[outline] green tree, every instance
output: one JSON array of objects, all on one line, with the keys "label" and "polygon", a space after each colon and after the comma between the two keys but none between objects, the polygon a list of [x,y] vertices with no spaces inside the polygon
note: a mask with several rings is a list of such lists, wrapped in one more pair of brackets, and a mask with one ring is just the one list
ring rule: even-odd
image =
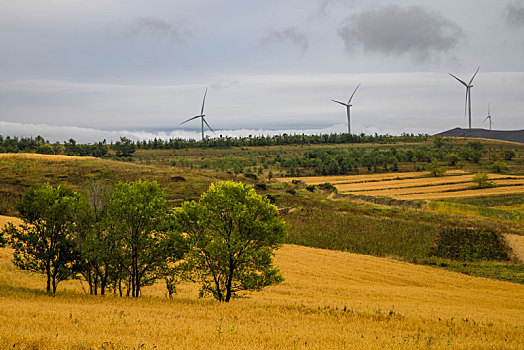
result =
[{"label": "green tree", "polygon": [[125,137],[121,137],[119,142],[118,140],[113,146],[114,151],[115,150],[117,156],[120,157],[125,157],[130,156],[136,151],[136,147],[135,143],[131,140]]},{"label": "green tree", "polygon": [[201,197],[198,202],[193,201],[183,203],[182,208],[176,212],[177,219],[188,236],[190,245],[188,258],[194,269],[197,279],[203,282],[200,291],[201,297],[210,294],[219,301],[229,302],[239,291],[258,290],[265,286],[280,283],[283,279],[280,273],[272,264],[273,251],[280,247],[285,238],[285,223],[279,216],[277,208],[269,203],[268,199],[257,194],[251,185],[229,181],[213,184]]},{"label": "green tree", "polygon": [[425,169],[431,173],[435,177],[444,175],[444,174],[446,171],[446,169],[439,164],[436,160],[434,160],[430,163],[426,164]]},{"label": "green tree", "polygon": [[111,231],[113,239],[118,242],[119,250],[115,255],[129,276],[131,295],[136,298],[140,295],[141,287],[152,283],[161,276],[168,257],[173,255],[173,236],[177,235],[174,229],[174,217],[165,200],[165,191],[155,182],[140,181],[126,183],[122,182],[117,183],[113,192],[108,206],[107,227]]},{"label": "green tree", "polygon": [[460,159],[460,157],[455,153],[448,153],[445,157],[447,161],[450,166],[455,166],[458,162]]},{"label": "green tree", "polygon": [[491,169],[496,172],[499,173],[501,173],[508,170],[508,167],[506,163],[498,161],[496,161],[491,164]]},{"label": "green tree", "polygon": [[494,183],[489,179],[488,174],[484,173],[479,173],[475,174],[472,181],[476,183],[478,187],[479,188],[483,188],[494,187]]},{"label": "green tree", "polygon": [[15,251],[13,261],[15,265],[24,270],[46,274],[47,280],[46,291],[55,293],[58,283],[71,277],[76,274],[76,264],[79,253],[75,248],[74,239],[75,224],[73,218],[73,214],[77,209],[81,198],[76,192],[69,192],[61,186],[55,187],[45,184],[30,190],[23,197],[17,208],[24,223],[18,227],[11,224],[6,225],[6,232],[11,236],[11,244]]},{"label": "green tree", "polygon": [[504,152],[503,155],[504,160],[506,160],[508,161],[513,159],[516,155],[516,153],[512,150],[508,150]]},{"label": "green tree", "polygon": [[103,296],[110,280],[115,274],[115,254],[118,250],[118,242],[112,235],[112,231],[108,229],[107,223],[111,221],[107,219],[111,188],[107,183],[100,181],[91,181],[85,184],[86,194],[83,201],[81,210],[75,213],[75,220],[77,223],[77,231],[76,242],[81,255],[80,264],[81,268],[80,272],[87,282],[89,286],[90,294],[97,295],[99,291]]}]

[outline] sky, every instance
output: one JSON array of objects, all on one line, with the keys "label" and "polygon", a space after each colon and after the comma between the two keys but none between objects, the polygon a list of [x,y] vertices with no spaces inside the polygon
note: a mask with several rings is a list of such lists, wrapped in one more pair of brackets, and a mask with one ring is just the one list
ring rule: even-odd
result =
[{"label": "sky", "polygon": [[433,133],[469,125],[465,116],[465,87],[451,77],[449,72],[468,82],[479,66],[472,88],[472,127],[489,128],[486,118],[489,104],[494,130],[524,129],[524,1],[477,0],[403,1],[355,0],[276,0],[256,1],[234,0],[45,0],[0,0],[0,136],[42,136],[52,142],[73,138],[80,142],[115,141],[122,136],[139,139],[182,137],[200,138],[200,122],[196,120],[180,125],[185,120],[200,113],[204,90],[208,89],[205,108],[206,120],[216,133],[206,130],[210,137],[289,133],[341,133],[347,130],[346,108],[330,100],[347,101],[357,85],[361,84],[352,101],[351,118],[352,132],[371,134]]}]

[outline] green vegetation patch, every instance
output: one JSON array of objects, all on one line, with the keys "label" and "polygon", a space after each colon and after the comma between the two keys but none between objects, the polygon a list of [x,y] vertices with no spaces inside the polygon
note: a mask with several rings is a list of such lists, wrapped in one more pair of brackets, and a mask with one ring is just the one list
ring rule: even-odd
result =
[{"label": "green vegetation patch", "polygon": [[435,245],[431,249],[430,255],[438,257],[464,261],[485,260],[502,261],[509,260],[506,248],[501,239],[494,232],[469,229],[455,228],[447,228],[440,232]]}]

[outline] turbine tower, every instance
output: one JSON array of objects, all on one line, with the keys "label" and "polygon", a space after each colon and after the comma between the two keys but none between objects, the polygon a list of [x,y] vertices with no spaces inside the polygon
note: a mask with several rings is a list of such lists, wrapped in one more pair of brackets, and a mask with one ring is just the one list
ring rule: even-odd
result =
[{"label": "turbine tower", "polygon": [[489,119],[489,127],[491,131],[492,129],[492,118],[490,114],[490,106],[488,103],[488,115],[484,120],[484,122]]},{"label": "turbine tower", "polygon": [[355,94],[357,90],[361,84],[359,83],[353,92],[347,103],[342,102],[334,100],[331,100],[334,102],[342,105],[346,107],[347,112],[348,126],[348,133],[351,134],[350,117],[350,108],[352,105],[350,104],[352,99]]},{"label": "turbine tower", "polygon": [[192,120],[199,118],[201,118],[201,127],[202,141],[204,138],[204,123],[214,134],[215,132],[214,131],[209,125],[205,119],[204,109],[205,101],[207,93],[207,87],[204,95],[202,104],[201,111],[200,115],[195,116],[186,120],[179,124],[181,125]]},{"label": "turbine tower", "polygon": [[454,78],[464,85],[466,88],[465,113],[466,116],[466,111],[469,110],[469,129],[471,129],[471,89],[473,86],[472,84],[473,80],[478,72],[480,68],[479,66],[478,68],[474,74],[469,82],[470,83],[467,83],[458,78],[454,75],[450,73],[449,74]]}]

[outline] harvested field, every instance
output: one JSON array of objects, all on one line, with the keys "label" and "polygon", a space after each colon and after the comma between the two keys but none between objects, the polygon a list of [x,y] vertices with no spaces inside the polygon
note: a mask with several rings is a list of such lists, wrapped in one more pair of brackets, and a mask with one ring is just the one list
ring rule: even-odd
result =
[{"label": "harvested field", "polygon": [[183,285],[172,300],[166,299],[161,284],[147,288],[147,295],[137,300],[107,296],[89,296],[82,293],[77,281],[63,282],[56,297],[50,297],[39,291],[43,284],[40,276],[16,270],[10,263],[10,249],[0,249],[0,348],[104,348],[121,349],[128,348],[235,349],[300,348],[325,349],[348,348],[371,349],[424,349],[429,347],[437,349],[466,349],[519,348],[524,342],[524,286],[481,278],[375,257],[289,245],[285,245],[276,255],[276,262],[286,279],[282,284],[225,304],[206,299],[199,299],[195,287]]},{"label": "harvested field", "polygon": [[[476,190],[476,184],[470,181],[469,182],[441,185],[421,186],[400,188],[386,189],[373,190],[353,191],[346,191],[342,190],[341,193],[356,194],[354,195],[363,194],[369,196],[384,196],[393,198],[397,198],[398,195],[430,193],[434,193],[449,192],[469,190]],[[516,186],[524,184],[524,180],[519,180],[512,179],[508,180],[497,180],[492,182],[497,186]]]},{"label": "harvested field", "polygon": [[[294,180],[299,180],[304,182],[308,185],[316,185],[328,182],[332,184],[347,184],[352,183],[373,182],[378,181],[407,179],[422,178],[431,176],[430,172],[405,172],[401,173],[390,173],[380,174],[358,175],[323,176],[307,177],[292,177],[276,178],[275,180],[282,182],[291,182]],[[467,174],[467,172],[460,170],[451,170],[446,172],[446,175],[460,175]]]},{"label": "harvested field", "polygon": [[524,236],[521,235],[509,234],[504,235],[504,236],[507,243],[511,248],[516,257],[523,263],[524,263]]},{"label": "harvested field", "polygon": [[[497,174],[489,174],[489,179],[497,186],[493,188],[475,189],[476,184],[472,182],[473,174],[467,174],[460,170],[446,173],[446,176],[432,177],[426,172],[398,173],[367,175],[330,176],[322,177],[307,177],[297,178],[309,185],[329,182],[335,185],[340,194],[346,194],[389,197],[394,199],[409,200],[440,199],[466,197],[491,196],[509,194],[518,194],[524,192],[524,176]],[[290,182],[293,178],[281,178],[280,181]]]},{"label": "harvested field", "polygon": [[436,199],[454,198],[463,197],[472,197],[491,196],[507,194],[513,194],[524,193],[524,184],[522,185],[479,189],[451,192],[433,193],[431,194],[427,193],[415,194],[399,195],[395,196],[396,199],[411,200]]},{"label": "harvested field", "polygon": [[[368,183],[338,184],[336,187],[341,193],[357,191],[366,191],[380,189],[393,189],[413,187],[418,187],[440,185],[456,184],[463,183],[470,183],[471,186],[475,185],[472,181],[473,175],[462,175],[458,176],[448,176],[425,178],[380,181]],[[512,180],[515,184],[524,183],[524,177],[519,177],[496,174],[491,174],[490,179],[494,180],[503,179]]]}]

